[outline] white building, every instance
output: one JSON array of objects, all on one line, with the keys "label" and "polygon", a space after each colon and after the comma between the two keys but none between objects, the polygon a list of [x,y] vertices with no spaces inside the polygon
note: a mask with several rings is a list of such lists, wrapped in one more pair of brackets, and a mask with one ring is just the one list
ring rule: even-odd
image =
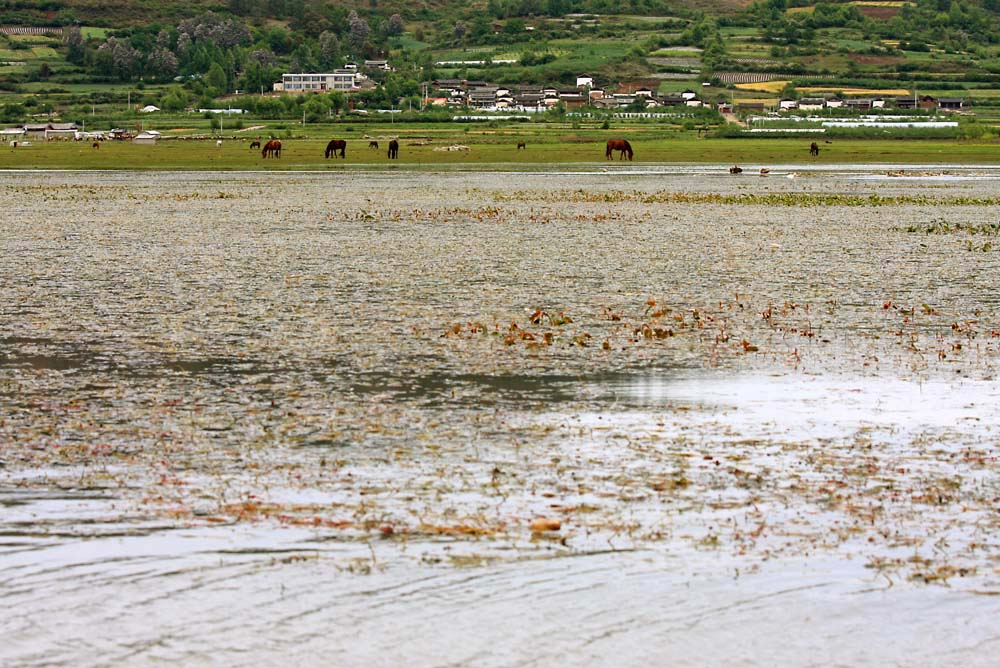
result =
[{"label": "white building", "polygon": [[293,94],[311,92],[342,91],[349,91],[356,88],[359,76],[356,70],[344,69],[339,69],[331,73],[316,73],[282,74],[282,82],[274,84],[274,90],[278,92],[282,91]]}]

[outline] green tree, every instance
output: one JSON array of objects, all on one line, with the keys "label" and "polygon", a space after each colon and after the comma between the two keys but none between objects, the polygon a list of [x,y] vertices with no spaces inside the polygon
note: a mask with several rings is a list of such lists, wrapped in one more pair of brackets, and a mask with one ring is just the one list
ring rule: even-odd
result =
[{"label": "green tree", "polygon": [[188,93],[180,86],[172,86],[165,95],[163,95],[159,101],[160,108],[166,111],[175,112],[182,111],[188,107],[190,100]]},{"label": "green tree", "polygon": [[225,71],[218,62],[214,62],[204,77],[204,83],[208,86],[210,95],[217,96],[228,91],[228,83]]}]

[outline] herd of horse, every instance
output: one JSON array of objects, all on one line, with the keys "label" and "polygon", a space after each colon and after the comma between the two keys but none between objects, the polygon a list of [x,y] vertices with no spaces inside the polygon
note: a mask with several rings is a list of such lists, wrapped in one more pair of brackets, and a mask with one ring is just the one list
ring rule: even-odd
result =
[{"label": "herd of horse", "polygon": [[[605,158],[610,160],[614,158],[614,154],[617,150],[619,160],[627,159],[631,162],[634,158],[634,152],[630,143],[624,139],[609,139],[606,144]],[[262,158],[280,158],[282,145],[278,139],[271,139],[262,146],[260,140],[255,140],[250,143],[250,150],[261,149]],[[326,145],[325,158],[338,157],[346,159],[346,153],[347,141],[342,139],[333,139]],[[399,141],[393,138],[388,144],[388,151],[387,155],[389,159],[398,159],[399,149]],[[816,142],[811,142],[809,150],[811,156],[819,156],[819,147]],[[378,151],[379,145],[376,140],[370,140],[369,149]],[[516,145],[517,150],[526,149],[526,142],[518,141]],[[734,165],[729,172],[733,174],[742,173],[742,169]],[[762,170],[762,174],[767,172]]]}]

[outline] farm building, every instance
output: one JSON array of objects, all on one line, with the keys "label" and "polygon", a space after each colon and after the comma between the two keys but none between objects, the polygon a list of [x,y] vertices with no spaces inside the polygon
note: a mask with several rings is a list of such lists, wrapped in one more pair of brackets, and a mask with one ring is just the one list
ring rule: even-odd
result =
[{"label": "farm building", "polygon": [[29,123],[22,126],[25,134],[25,138],[47,140],[58,138],[67,138],[71,139],[75,138],[78,127],[75,123],[53,123]]},{"label": "farm building", "polygon": [[133,143],[138,144],[154,145],[161,137],[161,133],[153,130],[148,130],[142,132],[135,136],[132,140]]}]

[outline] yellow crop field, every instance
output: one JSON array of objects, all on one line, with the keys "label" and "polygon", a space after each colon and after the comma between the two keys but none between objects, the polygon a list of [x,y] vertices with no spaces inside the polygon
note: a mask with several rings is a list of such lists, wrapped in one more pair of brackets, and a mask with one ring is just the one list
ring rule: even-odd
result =
[{"label": "yellow crop field", "polygon": [[771,93],[778,93],[791,82],[784,80],[772,80],[772,81],[752,83],[739,83],[735,84],[736,89],[746,90],[761,91]]},{"label": "yellow crop field", "polygon": [[802,93],[841,92],[845,95],[895,96],[902,96],[909,95],[910,91],[903,89],[881,89],[859,88],[825,87],[803,87],[795,89]]}]

